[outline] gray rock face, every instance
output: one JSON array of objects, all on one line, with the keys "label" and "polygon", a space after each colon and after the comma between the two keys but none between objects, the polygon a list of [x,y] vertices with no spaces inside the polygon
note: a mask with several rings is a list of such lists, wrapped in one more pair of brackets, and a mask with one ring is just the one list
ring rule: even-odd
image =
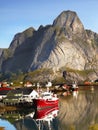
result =
[{"label": "gray rock face", "polygon": [[84,34],[84,28],[81,22],[76,13],[77,12],[65,11],[63,12],[54,20],[53,25],[54,26],[55,26],[65,29],[66,33],[70,33],[77,34],[79,33],[80,35],[83,31]]},{"label": "gray rock face", "polygon": [[0,57],[1,55],[3,51],[4,50],[0,48]]},{"label": "gray rock face", "polygon": [[3,57],[2,59],[3,55],[4,54],[2,54],[4,50],[3,48],[0,48],[0,71],[1,69],[1,68],[2,63],[1,65],[2,62]]},{"label": "gray rock face", "polygon": [[63,67],[78,70],[92,69],[96,71],[96,75],[95,78],[97,76],[98,56],[98,34],[95,33],[89,30],[85,30],[83,25],[75,12],[69,11],[64,11],[55,19],[52,25],[48,25],[44,27],[42,26],[41,25],[37,31],[32,28],[30,28],[21,33],[17,34],[14,38],[10,46],[7,51],[5,51],[3,55],[0,59],[1,71],[3,72],[10,71],[12,72],[21,71],[25,72],[40,68],[50,68],[56,71]]}]

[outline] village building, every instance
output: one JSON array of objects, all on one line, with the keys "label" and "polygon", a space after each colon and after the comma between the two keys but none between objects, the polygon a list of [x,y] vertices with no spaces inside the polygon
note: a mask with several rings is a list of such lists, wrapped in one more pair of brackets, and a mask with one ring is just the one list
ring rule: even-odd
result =
[{"label": "village building", "polygon": [[0,87],[0,100],[1,100],[7,96],[7,94],[11,89],[12,88],[6,87]]},{"label": "village building", "polygon": [[28,103],[32,104],[32,100],[38,96],[38,93],[34,90],[32,88],[28,88],[24,87],[26,88],[21,88],[13,89],[7,93],[7,94],[6,98],[3,99],[3,103],[7,105],[17,105],[21,104]]},{"label": "village building", "polygon": [[27,81],[24,85],[24,87],[32,87],[34,85],[29,81]]}]

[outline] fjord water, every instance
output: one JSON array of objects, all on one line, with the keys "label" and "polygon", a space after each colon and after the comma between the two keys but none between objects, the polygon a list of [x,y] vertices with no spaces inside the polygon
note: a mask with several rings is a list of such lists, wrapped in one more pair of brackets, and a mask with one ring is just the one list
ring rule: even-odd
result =
[{"label": "fjord water", "polygon": [[61,104],[59,111],[58,120],[59,118],[59,123],[58,130],[72,130],[70,129],[75,130],[89,130],[89,127],[92,125],[94,125],[98,123],[98,90],[97,86],[93,88],[92,86],[86,87],[86,86],[80,91],[79,91],[78,95],[73,97],[69,96],[71,97],[66,97],[66,99],[63,98]]},{"label": "fjord water", "polygon": [[[4,120],[4,115],[3,117],[3,121],[1,116],[0,122],[0,126],[6,127],[5,128],[5,130],[89,130],[89,126],[94,125],[98,123],[98,88],[97,88],[98,86],[94,87],[94,89],[92,89],[92,86],[87,87],[85,86],[86,87],[81,87],[77,95],[70,95],[65,97],[63,96],[60,97],[59,106],[59,111],[57,117],[56,117],[49,121],[51,122],[44,121],[40,121],[40,128],[37,124],[36,120],[29,116],[23,115],[18,116],[18,117],[22,117],[17,119],[17,120],[13,118],[13,122],[12,119],[8,119]],[[11,117],[13,117],[14,114],[13,113]],[[7,126],[8,124],[9,128],[7,128]]]}]

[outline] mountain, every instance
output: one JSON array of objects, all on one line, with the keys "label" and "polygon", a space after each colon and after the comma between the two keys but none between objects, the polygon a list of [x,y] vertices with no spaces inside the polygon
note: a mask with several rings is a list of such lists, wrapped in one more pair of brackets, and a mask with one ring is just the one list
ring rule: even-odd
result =
[{"label": "mountain", "polygon": [[0,47],[0,56],[1,56],[4,49],[1,49]]},{"label": "mountain", "polygon": [[[3,54],[0,59],[0,71],[5,73],[6,72],[16,72],[20,71],[24,72],[28,72],[32,71],[36,69],[45,68],[52,69],[54,73],[55,72],[59,71],[60,69],[63,70],[69,69],[71,70],[84,71],[88,70],[92,72],[88,77],[92,79],[96,79],[98,75],[98,69],[97,71],[98,61],[98,34],[90,30],[86,30],[83,25],[76,13],[72,11],[68,10],[69,11],[64,11],[54,20],[52,25],[43,26],[41,25],[38,30],[36,30],[32,27],[20,33],[16,34],[10,45],[8,49],[3,52]],[[74,75],[70,73],[69,72],[69,78],[71,74],[74,76]],[[75,76],[77,75],[75,72]],[[82,75],[82,79],[84,79],[83,77]]]}]

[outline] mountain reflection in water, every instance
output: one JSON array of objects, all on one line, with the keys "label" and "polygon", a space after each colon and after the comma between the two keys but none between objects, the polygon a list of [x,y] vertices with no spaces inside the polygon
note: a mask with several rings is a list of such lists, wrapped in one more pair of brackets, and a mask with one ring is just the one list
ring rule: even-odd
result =
[{"label": "mountain reflection in water", "polygon": [[94,91],[90,85],[90,87],[86,87],[85,90],[83,90],[79,91],[78,97],[77,98],[73,97],[74,98],[70,97],[66,97],[66,99],[62,98],[62,100],[60,104],[59,112],[58,116],[59,122],[58,130],[72,130],[70,129],[77,130],[88,130],[89,126],[93,125],[98,123],[98,92],[97,85]]},{"label": "mountain reflection in water", "polygon": [[[92,87],[85,87],[84,89],[80,90],[79,91],[78,95],[73,95],[75,96],[70,95],[65,97],[63,96],[60,97],[59,104],[59,111],[57,107],[56,108],[46,109],[43,111],[39,111],[35,113],[33,110],[27,114],[20,114],[20,116],[12,122],[13,121],[9,120],[16,128],[16,130],[89,130],[89,126],[93,125],[98,123],[98,90],[96,85],[95,89],[92,89]],[[13,113],[12,115],[14,115]],[[8,120],[7,118],[6,120]],[[3,117],[4,119],[4,116]]]}]

